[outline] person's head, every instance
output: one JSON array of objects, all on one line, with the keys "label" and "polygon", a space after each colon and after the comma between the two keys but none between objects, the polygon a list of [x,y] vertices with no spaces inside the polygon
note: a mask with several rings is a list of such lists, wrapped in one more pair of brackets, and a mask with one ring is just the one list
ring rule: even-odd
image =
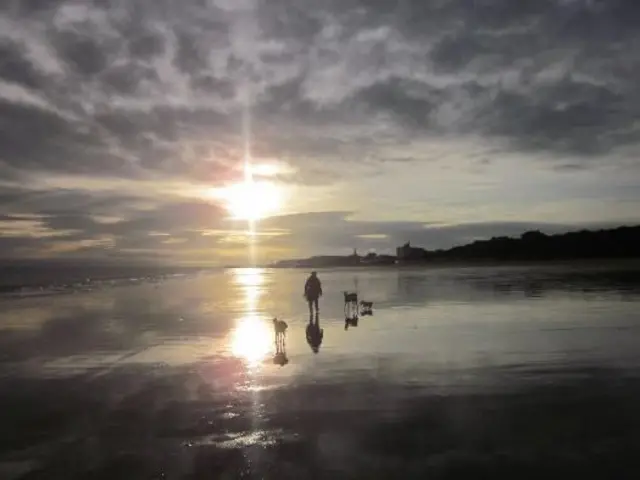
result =
[{"label": "person's head", "polygon": [[311,274],[312,277],[316,277],[317,276],[317,272],[316,271],[312,271]]}]

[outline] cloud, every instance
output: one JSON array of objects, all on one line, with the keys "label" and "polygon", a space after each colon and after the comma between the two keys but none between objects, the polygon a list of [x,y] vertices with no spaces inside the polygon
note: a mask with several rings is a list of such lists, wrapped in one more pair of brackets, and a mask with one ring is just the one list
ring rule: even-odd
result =
[{"label": "cloud", "polygon": [[[104,0],[89,2],[27,0],[6,2],[0,9],[0,182],[1,211],[7,215],[42,214],[42,228],[75,233],[65,240],[103,247],[108,240],[112,250],[213,249],[225,235],[201,236],[193,231],[238,230],[219,225],[224,214],[219,205],[201,207],[202,190],[240,180],[247,131],[254,157],[284,163],[287,172],[273,178],[300,192],[287,211],[341,210],[386,216],[381,197],[402,221],[416,204],[428,201],[423,210],[439,217],[375,225],[339,217],[324,218],[338,226],[330,235],[301,217],[279,226],[291,233],[260,238],[265,247],[297,249],[306,244],[345,249],[359,238],[367,248],[387,247],[415,231],[419,240],[424,224],[442,221],[467,225],[476,217],[454,218],[449,206],[458,202],[472,212],[482,201],[474,185],[484,183],[488,200],[498,198],[513,211],[493,209],[484,224],[503,232],[501,221],[531,218],[533,201],[519,202],[518,176],[529,181],[541,202],[564,191],[554,176],[564,175],[567,203],[576,184],[601,185],[599,196],[610,199],[638,180],[637,150],[639,138],[640,95],[634,81],[640,72],[635,52],[640,36],[635,27],[640,9],[634,0],[590,1],[543,0],[423,1],[344,0],[313,5],[297,0],[187,0],[183,2]],[[459,230],[441,234],[432,228],[424,241],[453,242],[466,236]],[[164,229],[173,236],[167,245],[147,233]],[[624,195],[629,205],[640,200],[637,194]],[[118,218],[118,222],[99,222],[98,218]]]}]

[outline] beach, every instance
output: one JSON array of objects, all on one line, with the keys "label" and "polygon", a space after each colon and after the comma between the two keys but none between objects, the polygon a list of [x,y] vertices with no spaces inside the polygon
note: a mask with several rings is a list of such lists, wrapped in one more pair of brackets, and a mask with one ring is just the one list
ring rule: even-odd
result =
[{"label": "beach", "polygon": [[[323,285],[319,321],[324,334],[318,353],[313,353],[304,336],[309,317],[302,290],[308,272],[303,270],[231,269],[130,280],[88,281],[82,286],[34,288],[2,297],[0,317],[0,478],[13,479],[382,478],[533,478],[558,473],[592,478],[637,478],[640,471],[640,369],[640,271],[633,266],[601,264],[417,269],[339,269],[318,271]],[[357,291],[360,299],[373,302],[373,316],[360,317],[358,327],[344,328],[343,291]],[[274,364],[273,317],[287,321],[285,366]]]}]

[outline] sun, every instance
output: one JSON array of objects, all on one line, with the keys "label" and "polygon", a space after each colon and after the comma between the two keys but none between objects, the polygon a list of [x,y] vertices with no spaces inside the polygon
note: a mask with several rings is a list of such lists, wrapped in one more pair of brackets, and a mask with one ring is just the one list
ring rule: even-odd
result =
[{"label": "sun", "polygon": [[257,181],[250,178],[242,182],[219,188],[209,190],[208,196],[220,200],[231,215],[235,220],[257,221],[279,212],[283,203],[284,193],[281,187],[269,181]]},{"label": "sun", "polygon": [[232,216],[236,219],[253,221],[262,219],[277,212],[281,206],[282,196],[282,191],[275,184],[265,181],[257,181],[250,180],[235,184],[223,189],[222,194],[226,207]]},{"label": "sun", "polygon": [[211,188],[206,191],[206,196],[220,201],[235,220],[243,220],[252,223],[280,212],[283,206],[286,190],[283,185],[264,178],[255,179],[254,175],[261,177],[275,176],[283,171],[282,167],[276,164],[252,164],[250,157],[246,157],[244,167],[244,177],[243,181],[222,187]]}]

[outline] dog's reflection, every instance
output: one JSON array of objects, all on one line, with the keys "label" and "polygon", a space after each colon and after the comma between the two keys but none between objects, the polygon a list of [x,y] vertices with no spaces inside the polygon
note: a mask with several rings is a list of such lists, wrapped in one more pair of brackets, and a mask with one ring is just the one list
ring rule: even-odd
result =
[{"label": "dog's reflection", "polygon": [[273,363],[282,366],[286,365],[289,361],[286,352],[286,347],[285,343],[286,331],[288,327],[287,323],[281,320],[274,318],[273,320],[275,336],[275,340],[276,352],[273,358]]},{"label": "dog's reflection", "polygon": [[315,318],[313,315],[310,315],[308,324],[306,328],[306,336],[307,342],[311,348],[313,352],[317,354],[322,343],[324,334],[323,329],[320,328],[319,320],[319,316],[316,312]]},{"label": "dog's reflection", "polygon": [[346,331],[351,327],[357,327],[358,325],[360,316],[373,316],[373,302],[363,300],[359,302],[359,306],[356,310],[350,309],[345,308],[345,325],[344,327]]},{"label": "dog's reflection", "polygon": [[347,331],[349,327],[358,327],[359,317],[357,316],[350,318],[349,317],[345,317],[345,324],[344,329]]},{"label": "dog's reflection", "polygon": [[367,301],[360,301],[360,314],[363,316],[372,316],[373,314],[373,302]]}]

